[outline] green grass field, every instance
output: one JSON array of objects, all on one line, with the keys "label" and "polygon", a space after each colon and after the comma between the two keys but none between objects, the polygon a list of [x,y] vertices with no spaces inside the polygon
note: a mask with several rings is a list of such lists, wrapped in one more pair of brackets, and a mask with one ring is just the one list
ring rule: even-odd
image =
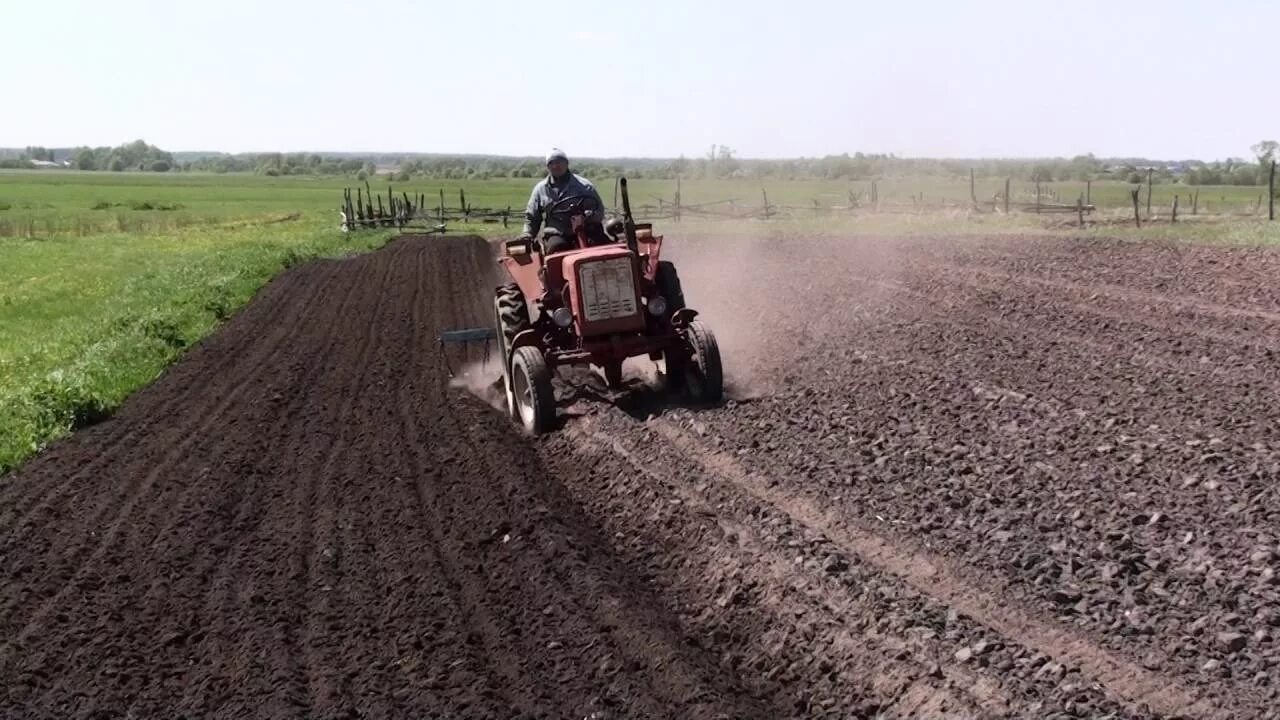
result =
[{"label": "green grass field", "polygon": [[[382,245],[393,232],[385,229],[346,234],[338,229],[341,188],[355,185],[354,179],[165,174],[16,171],[0,174],[0,472],[10,469],[54,439],[110,413],[130,393],[154,379],[172,361],[250,299],[256,290],[283,268],[306,259],[364,251]],[[1042,217],[952,214],[807,217],[784,221],[796,227],[882,233],[1001,232],[1049,232]],[[456,208],[459,187],[473,206],[522,210],[533,180],[503,180],[475,182],[425,180],[393,185],[397,192],[425,193],[433,206],[443,188],[448,206]],[[1238,218],[1226,223],[1158,225],[1138,231],[1119,225],[1084,232],[1249,243],[1280,242],[1279,224]],[[770,203],[802,207],[844,205],[850,191],[865,192],[870,184],[839,181],[766,182]],[[905,178],[880,181],[878,189],[882,203],[906,203],[922,192],[926,201],[967,201],[968,179]],[[682,182],[685,204],[731,199],[759,206],[762,183],[746,180]],[[1257,188],[1201,188],[1201,208],[1213,212],[1244,213],[1255,208]],[[1093,198],[1105,216],[1129,213],[1128,184],[1094,183]],[[637,180],[631,184],[634,205],[671,200],[675,182]],[[1188,194],[1188,187],[1156,185],[1152,211],[1166,209],[1175,193]],[[450,231],[515,234],[517,227],[450,225]],[[1083,192],[1082,182],[1050,185],[1065,202]],[[1004,182],[978,181],[977,196],[988,201]],[[613,202],[613,181],[598,183],[606,203]],[[1024,198],[1034,186],[1015,182],[1013,198]],[[387,190],[385,177],[371,181],[375,193]],[[663,233],[678,237],[679,226],[667,225]]]},{"label": "green grass field", "polygon": [[[45,171],[0,172],[0,237],[48,238],[58,236],[84,237],[110,233],[155,234],[245,220],[264,221],[302,213],[305,219],[337,225],[342,188],[358,184],[351,178],[268,177],[251,175],[100,173]],[[732,199],[744,204],[760,206],[764,189],[771,204],[810,207],[815,200],[826,206],[846,204],[849,192],[864,193],[870,190],[870,181],[761,181],[745,180],[684,181],[681,185],[682,202],[689,204]],[[470,206],[512,209],[518,213],[526,203],[533,180],[523,179],[472,181],[423,179],[391,185],[397,193],[425,194],[434,208],[443,189],[447,207],[458,207],[459,189],[465,189]],[[970,194],[967,178],[887,178],[878,182],[878,195],[883,203],[907,203],[921,195],[925,201],[967,202]],[[1217,186],[1199,188],[1201,212],[1251,213],[1264,191],[1251,187]],[[1101,211],[1125,212],[1130,209],[1129,184],[1110,182],[1093,183],[1091,198]],[[634,205],[670,202],[677,190],[674,180],[635,180],[631,184]],[[1190,214],[1189,199],[1195,189],[1180,185],[1155,185],[1152,203],[1153,212],[1167,212],[1175,194],[1182,197],[1181,214]],[[1073,202],[1086,191],[1084,182],[1047,183],[1043,189],[1063,202]],[[1003,180],[979,180],[975,189],[980,202],[987,203],[1003,188]],[[1014,181],[1010,194],[1015,201],[1033,201],[1034,184]],[[613,203],[614,183],[607,179],[597,183],[606,203]],[[370,182],[375,193],[385,193],[388,184],[384,176]]]}]

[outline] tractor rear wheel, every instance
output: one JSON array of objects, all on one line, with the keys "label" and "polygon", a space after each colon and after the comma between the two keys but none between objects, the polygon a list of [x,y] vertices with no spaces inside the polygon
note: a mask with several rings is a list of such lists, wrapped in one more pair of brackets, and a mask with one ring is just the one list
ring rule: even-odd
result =
[{"label": "tractor rear wheel", "polygon": [[685,301],[679,277],[675,265],[668,261],[659,261],[654,280],[658,292],[667,302],[667,313],[670,314],[685,307]]},{"label": "tractor rear wheel", "polygon": [[503,351],[510,347],[516,335],[531,326],[528,304],[519,287],[516,283],[507,283],[497,288],[495,295],[495,303],[497,316],[498,330],[503,342]]},{"label": "tractor rear wheel", "polygon": [[527,431],[535,435],[543,434],[551,430],[556,418],[556,407],[550,370],[542,353],[538,348],[526,345],[517,348],[512,357],[511,368],[511,392],[513,412]]},{"label": "tractor rear wheel", "polygon": [[690,355],[680,359],[678,365],[682,373],[681,380],[690,398],[697,403],[718,403],[723,397],[723,374],[721,358],[717,342],[711,329],[701,321],[695,320],[683,331]]}]

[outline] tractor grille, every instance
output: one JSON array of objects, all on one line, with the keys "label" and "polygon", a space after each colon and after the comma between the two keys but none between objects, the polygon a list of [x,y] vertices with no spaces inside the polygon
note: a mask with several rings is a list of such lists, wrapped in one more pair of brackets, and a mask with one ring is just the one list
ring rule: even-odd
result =
[{"label": "tractor grille", "polygon": [[637,311],[637,303],[632,266],[630,258],[622,257],[586,263],[579,268],[582,292],[582,306],[585,319],[589,322],[634,316]]}]

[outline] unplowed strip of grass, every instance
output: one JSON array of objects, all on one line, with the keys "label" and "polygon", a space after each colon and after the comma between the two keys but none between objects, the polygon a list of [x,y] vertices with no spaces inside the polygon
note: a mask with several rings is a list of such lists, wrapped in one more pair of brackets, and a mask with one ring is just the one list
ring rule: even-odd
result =
[{"label": "unplowed strip of grass", "polygon": [[249,300],[260,287],[282,269],[312,257],[341,255],[382,245],[387,238],[383,233],[349,236],[314,221],[194,229],[163,235],[138,236],[126,234],[40,240],[0,239],[0,359],[0,472],[6,471],[67,432],[105,417],[130,393],[155,379],[170,363]]}]

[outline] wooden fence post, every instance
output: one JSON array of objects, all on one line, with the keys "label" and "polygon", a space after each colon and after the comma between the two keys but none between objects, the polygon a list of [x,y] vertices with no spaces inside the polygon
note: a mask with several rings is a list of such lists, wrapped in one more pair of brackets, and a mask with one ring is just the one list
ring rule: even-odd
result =
[{"label": "wooden fence post", "polygon": [[439,203],[438,217],[439,223],[443,224],[445,220],[444,191],[442,186],[439,190]]},{"label": "wooden fence post", "polygon": [[1004,193],[1004,212],[1007,216],[1010,211],[1010,197],[1011,178],[1006,178]]},{"label": "wooden fence post", "polygon": [[871,202],[875,211],[878,212],[880,208],[878,197],[878,187],[877,182],[873,179],[871,190]]},{"label": "wooden fence post", "polygon": [[1140,187],[1131,190],[1131,195],[1132,199],[1136,226],[1141,229],[1141,223],[1139,207]]},{"label": "wooden fence post", "polygon": [[1086,181],[1086,193],[1085,204],[1092,205],[1091,198],[1091,179]]},{"label": "wooden fence post", "polygon": [[1084,214],[1083,207],[1084,205],[1082,197],[1078,197],[1077,202],[1078,223],[1081,228],[1085,227],[1084,226]]},{"label": "wooden fence post", "polygon": [[762,187],[763,208],[764,218],[767,219],[770,217],[770,208],[767,196],[767,191]]},{"label": "wooden fence post", "polygon": [[1035,181],[1036,185],[1036,199],[1035,203],[1036,213],[1040,215],[1041,209],[1041,182],[1038,174]]},{"label": "wooden fence post", "polygon": [[1198,214],[1198,201],[1199,191],[1200,190],[1196,189],[1192,198],[1193,204],[1192,214],[1194,215]]},{"label": "wooden fence post", "polygon": [[1274,159],[1271,164],[1269,179],[1269,221],[1275,221],[1275,188],[1276,162]]},{"label": "wooden fence post", "polygon": [[682,194],[681,189],[681,180],[677,175],[676,182],[676,189],[674,201],[674,219],[677,223],[681,221]]},{"label": "wooden fence post", "polygon": [[1171,223],[1177,223],[1177,214],[1179,203],[1179,196],[1175,194],[1172,206],[1171,213]]},{"label": "wooden fence post", "polygon": [[972,168],[970,170],[970,187],[971,201],[974,208],[976,210],[978,206],[975,187],[975,174]]},{"label": "wooden fence post", "polygon": [[1148,193],[1146,207],[1146,214],[1149,219],[1151,216],[1151,207],[1153,188],[1153,178],[1154,168],[1148,168]]}]

